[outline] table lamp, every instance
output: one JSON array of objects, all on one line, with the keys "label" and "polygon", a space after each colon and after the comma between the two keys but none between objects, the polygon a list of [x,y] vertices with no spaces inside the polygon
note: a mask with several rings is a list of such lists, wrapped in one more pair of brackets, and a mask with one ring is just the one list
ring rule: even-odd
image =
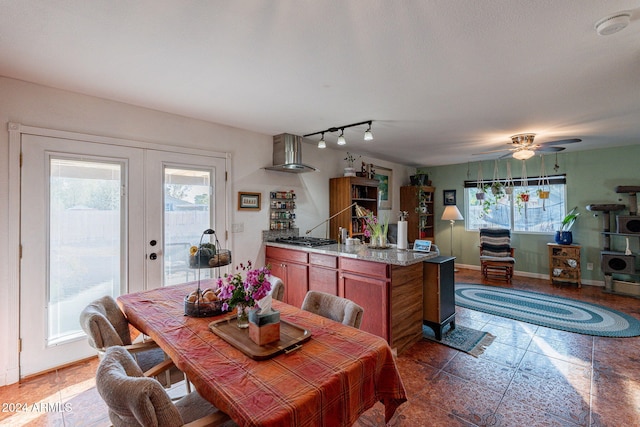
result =
[{"label": "table lamp", "polygon": [[[450,205],[446,206],[441,219],[450,221],[451,231],[450,243],[451,245],[451,255],[453,258],[453,230],[454,224],[456,220],[464,220],[464,219],[461,213],[458,209],[456,205]],[[458,271],[455,268],[454,271]]]}]

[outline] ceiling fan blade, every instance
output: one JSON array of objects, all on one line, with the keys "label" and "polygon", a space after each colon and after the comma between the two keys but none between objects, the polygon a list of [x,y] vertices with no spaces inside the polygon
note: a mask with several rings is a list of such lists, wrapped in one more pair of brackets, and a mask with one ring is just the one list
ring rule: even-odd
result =
[{"label": "ceiling fan blade", "polygon": [[557,145],[561,145],[580,142],[583,140],[576,138],[572,138],[574,139],[568,139],[552,141],[542,143],[540,144],[550,146]]},{"label": "ceiling fan blade", "polygon": [[497,150],[493,150],[477,153],[471,154],[474,155],[479,155],[490,154],[498,152],[512,151],[513,150],[505,149],[499,149]]},{"label": "ceiling fan blade", "polygon": [[536,151],[541,152],[557,152],[565,150],[565,147],[544,146],[542,146],[536,149]]},{"label": "ceiling fan blade", "polygon": [[498,156],[498,160],[509,158],[511,158],[513,154],[514,153],[508,153],[503,155],[499,157]]}]

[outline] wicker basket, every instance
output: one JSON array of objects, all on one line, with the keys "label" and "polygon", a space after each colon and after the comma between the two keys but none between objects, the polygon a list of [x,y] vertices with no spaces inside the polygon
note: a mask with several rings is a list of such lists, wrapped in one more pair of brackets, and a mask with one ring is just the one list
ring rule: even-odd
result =
[{"label": "wicker basket", "polygon": [[184,298],[184,315],[192,317],[210,317],[219,315],[225,312],[222,308],[223,302],[222,300],[218,300],[210,302],[189,302],[188,299],[189,295]]}]

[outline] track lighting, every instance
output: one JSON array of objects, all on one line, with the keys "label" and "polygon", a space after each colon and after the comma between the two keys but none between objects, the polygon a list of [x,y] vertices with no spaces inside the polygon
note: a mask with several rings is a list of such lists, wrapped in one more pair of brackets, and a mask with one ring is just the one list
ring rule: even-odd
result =
[{"label": "track lighting", "polygon": [[318,148],[326,148],[326,143],[324,139],[324,134],[323,132],[320,141],[318,143]]},{"label": "track lighting", "polygon": [[351,127],[368,124],[368,127],[364,133],[364,140],[369,141],[373,140],[373,135],[371,130],[372,122],[371,120],[367,120],[369,121],[360,122],[343,126],[336,127],[332,127],[325,130],[311,133],[302,136],[307,137],[315,135],[321,134],[321,138],[318,143],[318,148],[326,148],[326,142],[324,138],[324,134],[328,132],[335,132],[340,131],[340,134],[337,140],[337,145],[346,145],[346,140],[344,134],[344,129]]}]

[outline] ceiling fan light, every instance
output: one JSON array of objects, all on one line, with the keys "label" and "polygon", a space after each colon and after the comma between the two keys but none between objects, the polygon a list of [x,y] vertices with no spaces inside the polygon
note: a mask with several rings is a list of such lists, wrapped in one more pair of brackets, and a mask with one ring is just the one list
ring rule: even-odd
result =
[{"label": "ceiling fan light", "polygon": [[513,158],[520,160],[525,160],[529,159],[535,155],[534,151],[527,149],[523,149],[525,150],[519,150],[513,153]]}]

